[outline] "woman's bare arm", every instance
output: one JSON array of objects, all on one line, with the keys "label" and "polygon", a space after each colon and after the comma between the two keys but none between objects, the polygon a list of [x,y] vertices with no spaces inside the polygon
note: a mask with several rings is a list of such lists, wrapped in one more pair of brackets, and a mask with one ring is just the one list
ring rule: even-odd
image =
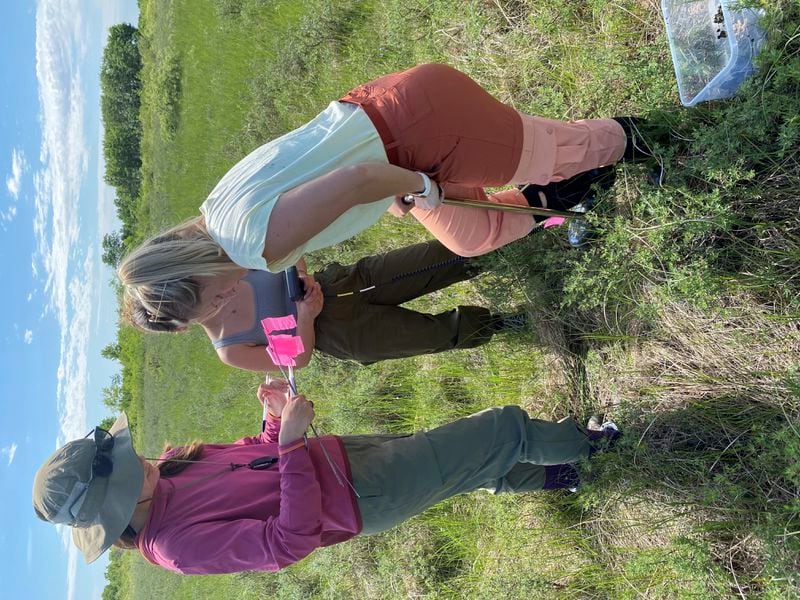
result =
[{"label": "woman's bare arm", "polygon": [[[266,346],[261,345],[251,346],[244,344],[234,344],[216,350],[221,361],[230,366],[241,369],[262,372],[278,372],[279,368],[272,361],[266,351]],[[303,338],[304,352],[295,358],[297,368],[305,367],[310,361],[314,346],[315,337],[312,322],[310,327],[298,325],[298,335]]]},{"label": "woman's bare arm", "polygon": [[270,215],[263,254],[268,264],[287,255],[323,230],[351,207],[376,201],[388,197],[421,191],[424,183],[418,173],[386,163],[365,163],[338,169],[299,186],[281,195]]},{"label": "woman's bare arm", "polygon": [[262,345],[256,346],[251,346],[244,344],[234,344],[217,349],[217,353],[221,361],[230,366],[241,369],[262,372],[277,372],[278,368],[270,359],[266,351],[266,347]]}]

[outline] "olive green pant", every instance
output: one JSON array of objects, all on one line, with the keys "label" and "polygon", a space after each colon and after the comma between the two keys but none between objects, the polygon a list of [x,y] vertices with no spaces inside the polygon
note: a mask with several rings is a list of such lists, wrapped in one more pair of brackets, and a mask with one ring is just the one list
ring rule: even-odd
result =
[{"label": "olive green pant", "polygon": [[430,431],[406,436],[379,435],[349,436],[342,437],[350,464],[354,487],[359,496],[358,503],[363,525],[361,535],[370,535],[390,528],[449,497],[482,488],[494,489],[495,493],[536,491],[543,487],[545,480],[545,466],[576,462],[589,456],[590,444],[586,431],[571,419],[553,422],[532,419],[519,406],[506,406],[486,410]]},{"label": "olive green pant", "polygon": [[[482,307],[464,306],[435,315],[418,312],[398,305],[475,276],[479,269],[449,251],[438,240],[413,245],[383,254],[363,258],[354,265],[344,266],[334,262],[313,276],[320,282],[325,299],[323,309],[315,321],[316,349],[326,354],[367,364],[379,361],[479,346],[489,341],[493,333],[490,310]],[[418,270],[422,273],[392,281],[396,276]],[[378,287],[363,293],[357,291],[374,285]]]}]

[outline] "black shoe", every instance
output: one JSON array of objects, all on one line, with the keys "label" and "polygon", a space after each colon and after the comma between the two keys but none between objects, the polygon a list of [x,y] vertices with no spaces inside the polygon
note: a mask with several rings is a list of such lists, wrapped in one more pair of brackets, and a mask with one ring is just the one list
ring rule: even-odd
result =
[{"label": "black shoe", "polygon": [[555,465],[545,466],[545,481],[542,489],[548,490],[557,489],[567,489],[572,492],[576,492],[581,485],[580,474],[574,465],[570,464],[559,464]]},{"label": "black shoe", "polygon": [[[567,211],[581,204],[585,205],[595,197],[597,190],[607,190],[614,184],[616,176],[615,168],[611,166],[606,166],[579,173],[568,179],[543,185],[531,184],[520,186],[520,190],[530,206],[540,208],[547,208],[563,211]],[[537,223],[546,219],[548,217],[538,215],[533,217]]]},{"label": "black shoe", "polygon": [[505,315],[493,315],[491,326],[495,333],[520,333],[530,329],[530,323],[527,313],[520,312],[515,314]]},{"label": "black shoe", "polygon": [[627,141],[626,148],[621,160],[629,162],[643,162],[654,157],[653,145],[657,143],[669,144],[669,131],[663,126],[655,124],[645,119],[625,116],[612,118],[623,127]]},{"label": "black shoe", "polygon": [[609,449],[613,447],[622,435],[622,433],[617,425],[612,421],[606,421],[601,423],[601,417],[594,415],[589,420],[586,427],[589,437],[592,442],[592,453],[596,451]]}]

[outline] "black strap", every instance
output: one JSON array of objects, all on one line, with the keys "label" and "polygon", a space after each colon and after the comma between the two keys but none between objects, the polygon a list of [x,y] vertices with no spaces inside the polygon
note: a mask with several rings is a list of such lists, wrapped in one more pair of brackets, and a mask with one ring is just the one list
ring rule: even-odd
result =
[{"label": "black strap", "polygon": [[278,458],[273,456],[265,456],[254,459],[247,465],[249,469],[254,470],[263,470],[267,469],[278,461]]}]

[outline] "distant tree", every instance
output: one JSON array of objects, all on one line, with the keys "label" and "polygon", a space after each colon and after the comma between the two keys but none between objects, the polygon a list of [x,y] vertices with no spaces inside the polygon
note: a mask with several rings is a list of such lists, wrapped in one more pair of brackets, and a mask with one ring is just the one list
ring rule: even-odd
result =
[{"label": "distant tree", "polygon": [[112,416],[104,419],[103,419],[99,425],[100,428],[107,430],[111,429],[110,428],[116,420],[116,417]]},{"label": "distant tree", "polygon": [[103,54],[100,74],[101,96],[101,111],[104,127],[103,149],[105,160],[105,181],[117,189],[116,205],[119,217],[124,223],[123,235],[133,227],[141,182],[141,161],[140,150],[141,130],[140,111],[141,81],[140,76],[142,62],[139,45],[140,38],[138,30],[130,24],[123,23],[111,27]]},{"label": "distant tree", "polygon": [[109,562],[105,572],[105,576],[107,583],[101,596],[102,600],[120,600],[126,596],[125,590],[126,568],[124,561],[123,551],[116,548],[112,548],[109,553]]},{"label": "distant tree", "polygon": [[119,232],[111,232],[113,233],[103,235],[102,245],[103,251],[102,258],[102,262],[113,268],[117,267],[124,252],[124,244],[122,234]]},{"label": "distant tree", "polygon": [[101,356],[108,360],[113,360],[120,361],[121,359],[122,348],[119,342],[115,342],[107,344],[101,351]]},{"label": "distant tree", "polygon": [[111,378],[111,384],[102,390],[104,405],[115,412],[121,412],[125,407],[122,380],[122,376],[119,374],[114,374]]}]

